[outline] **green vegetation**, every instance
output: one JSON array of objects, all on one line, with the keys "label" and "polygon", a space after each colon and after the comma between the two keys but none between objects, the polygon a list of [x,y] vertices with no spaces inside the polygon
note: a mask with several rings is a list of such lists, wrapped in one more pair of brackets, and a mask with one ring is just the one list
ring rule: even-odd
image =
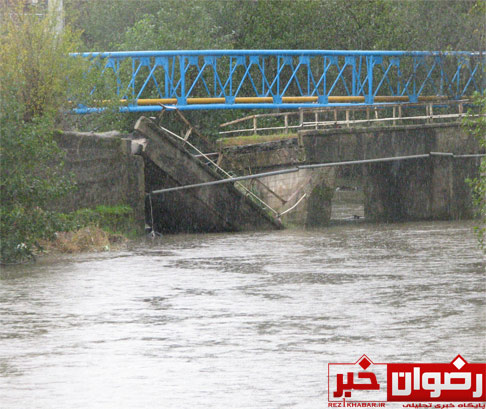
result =
[{"label": "green vegetation", "polygon": [[179,49],[227,48],[236,49],[332,49],[479,50],[483,44],[485,23],[484,15],[479,8],[484,1],[470,0],[463,1],[449,0],[407,0],[403,1],[373,0],[256,0],[249,1],[225,0],[146,0],[142,2],[135,0],[65,0],[67,21],[83,31],[83,39],[88,49],[97,51],[138,49],[158,49],[162,50]]},{"label": "green vegetation", "polygon": [[[473,201],[478,213],[480,224],[475,227],[480,245],[486,252],[486,165],[486,158],[483,157],[480,164],[479,175],[478,177],[468,181],[473,191]],[[473,116],[471,111],[469,116],[464,120],[464,124],[470,133],[476,137],[480,145],[484,149],[486,149],[486,97],[477,95],[475,98],[475,103],[479,108],[479,113],[484,116]]]},{"label": "green vegetation", "polygon": [[32,256],[34,249],[39,247],[38,240],[51,237],[60,224],[59,216],[46,209],[48,203],[60,197],[72,187],[70,177],[63,172],[62,155],[52,138],[56,118],[67,98],[67,81],[61,68],[69,63],[68,53],[77,48],[79,43],[75,34],[68,30],[60,38],[52,35],[53,22],[49,18],[41,19],[18,6],[11,9],[9,14],[2,10],[2,30],[0,40],[0,112],[1,158],[0,189],[1,196],[0,217],[0,261],[5,262],[15,262]]},{"label": "green vegetation", "polygon": [[125,205],[111,206],[100,205],[93,209],[83,209],[67,214],[60,215],[63,222],[64,230],[70,230],[75,231],[90,226],[98,227],[111,234],[116,234],[133,235],[133,209],[129,206]]},{"label": "green vegetation", "polygon": [[133,230],[133,209],[125,205],[120,205],[116,206],[98,206],[94,209],[81,209],[77,211],[65,214],[57,214],[58,218],[57,231],[47,239],[38,239],[39,250],[50,252],[75,253],[83,251],[104,251],[112,249],[112,245],[116,245],[127,241],[127,237],[134,237],[138,234]]},{"label": "green vegetation", "polygon": [[245,145],[254,144],[273,141],[287,139],[297,138],[297,134],[293,133],[284,133],[280,134],[275,134],[261,135],[255,134],[243,136],[221,138],[216,141],[221,146],[225,147],[232,146],[238,146]]},{"label": "green vegetation", "polygon": [[66,27],[62,34],[55,34],[55,21],[49,16],[39,16],[35,8],[26,6],[21,0],[0,7],[0,112],[0,194],[1,198],[0,213],[0,263],[15,263],[31,258],[41,247],[40,241],[51,239],[56,231],[66,229],[65,218],[51,209],[50,205],[74,188],[71,176],[63,168],[63,153],[53,140],[54,128],[68,124],[70,120],[64,113],[72,106],[69,101],[103,98],[107,89],[99,82],[96,95],[89,96],[85,91],[90,89],[82,84],[94,79],[86,77],[86,70],[82,62],[76,61],[68,55],[82,46],[79,33]]}]

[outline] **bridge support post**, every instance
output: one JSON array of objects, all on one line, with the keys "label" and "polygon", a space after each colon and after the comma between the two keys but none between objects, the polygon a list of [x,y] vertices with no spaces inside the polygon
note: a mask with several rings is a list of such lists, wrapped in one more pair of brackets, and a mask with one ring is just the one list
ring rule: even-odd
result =
[{"label": "bridge support post", "polygon": [[305,227],[319,227],[328,225],[331,217],[332,205],[332,200],[334,193],[334,186],[328,186],[323,178],[319,184],[315,185],[310,193],[307,203],[307,212],[305,223]]},{"label": "bridge support post", "polygon": [[365,103],[368,105],[373,105],[374,101],[373,77],[373,72],[375,64],[378,58],[378,57],[373,56],[369,56],[366,60],[367,64],[367,77],[368,89],[366,93],[365,94]]}]

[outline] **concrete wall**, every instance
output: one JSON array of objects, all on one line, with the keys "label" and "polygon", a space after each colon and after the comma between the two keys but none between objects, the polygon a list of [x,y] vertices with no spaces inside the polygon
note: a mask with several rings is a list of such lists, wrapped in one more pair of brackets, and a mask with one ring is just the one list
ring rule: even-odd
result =
[{"label": "concrete wall", "polygon": [[70,211],[82,208],[92,208],[98,205],[111,205],[128,204],[133,208],[137,227],[143,229],[145,217],[144,208],[145,195],[144,186],[144,166],[143,159],[139,156],[131,155],[131,141],[120,137],[118,133],[97,134],[70,132],[56,134],[55,139],[61,149],[66,152],[65,165],[66,172],[73,172],[77,188],[76,191],[63,198],[57,207],[64,211]]},{"label": "concrete wall", "polygon": [[[313,226],[325,225],[329,222],[331,211],[331,201],[334,190],[335,169],[329,168],[325,169],[305,169],[298,172],[264,177],[247,182],[246,185],[264,201],[277,211],[282,213],[296,205],[292,210],[284,214],[280,219],[287,225],[291,224]],[[284,168],[288,168],[305,162],[305,151],[297,138],[282,140],[257,144],[224,148],[222,164],[224,168],[240,174],[250,174],[273,171]],[[305,198],[299,201],[305,194]]]},{"label": "concrete wall", "polygon": [[464,131],[460,124],[456,123],[441,124],[408,125],[391,127],[379,127],[347,128],[305,131],[299,132],[300,143],[305,149],[305,163],[319,163],[365,159],[422,154],[433,152],[450,152],[456,154],[469,154],[479,152],[479,147],[475,138]]},{"label": "concrete wall", "polygon": [[364,188],[365,198],[365,215],[369,220],[382,221],[415,220],[446,220],[465,219],[474,217],[474,211],[470,189],[465,180],[469,177],[477,176],[480,158],[457,158],[452,156],[432,156],[428,158],[376,164],[365,166],[365,184]]},{"label": "concrete wall", "polygon": [[[335,169],[331,168],[324,169],[304,169],[297,172],[264,177],[252,180],[249,184],[251,190],[255,192],[267,203],[273,208],[282,213],[296,205],[292,210],[284,214],[281,219],[285,224],[290,225],[320,226],[328,224],[331,214],[331,202],[334,192],[334,181]],[[304,199],[300,200],[304,195]]]},{"label": "concrete wall", "polygon": [[265,171],[279,167],[302,163],[305,161],[305,152],[302,145],[298,143],[298,138],[292,138],[284,140],[268,142],[250,145],[238,146],[222,148],[223,155],[221,165],[225,169],[247,174]]}]

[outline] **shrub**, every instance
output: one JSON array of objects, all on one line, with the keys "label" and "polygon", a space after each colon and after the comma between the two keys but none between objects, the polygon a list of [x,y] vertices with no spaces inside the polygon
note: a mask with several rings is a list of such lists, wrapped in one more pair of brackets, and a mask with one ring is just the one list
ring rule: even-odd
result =
[{"label": "shrub", "polygon": [[93,209],[81,209],[71,213],[62,215],[61,217],[63,222],[62,224],[63,230],[78,230],[88,226],[96,226],[110,233],[117,234],[126,234],[130,233],[133,225],[133,209],[129,206],[125,205],[109,206],[101,205]]},{"label": "shrub", "polygon": [[[486,237],[486,159],[484,156],[481,160],[479,172],[479,176],[476,178],[468,180],[469,183],[472,189],[473,197],[473,201],[479,217],[479,225],[475,227],[479,242],[481,247],[486,251],[486,245],[485,241]],[[480,146],[484,149],[486,149],[486,96],[475,95],[474,100],[475,104],[479,109],[479,116],[468,115],[464,121],[464,125],[468,131],[478,139]]]},{"label": "shrub", "polygon": [[[53,131],[60,122],[64,113],[72,107],[69,100],[87,100],[90,88],[83,85],[91,82],[87,71],[87,61],[76,60],[68,54],[81,48],[78,34],[66,27],[62,33],[56,33],[54,29],[56,21],[49,16],[39,16],[34,6],[28,6],[24,0],[14,0],[0,6],[0,139],[0,263],[15,263],[33,257],[36,249],[40,248],[39,240],[50,238],[56,230],[64,229],[64,219],[58,214],[48,211],[48,204],[58,199],[72,188],[71,176],[63,169],[63,155],[53,139]],[[103,87],[97,87],[98,91],[90,97],[101,99],[100,93]]]}]

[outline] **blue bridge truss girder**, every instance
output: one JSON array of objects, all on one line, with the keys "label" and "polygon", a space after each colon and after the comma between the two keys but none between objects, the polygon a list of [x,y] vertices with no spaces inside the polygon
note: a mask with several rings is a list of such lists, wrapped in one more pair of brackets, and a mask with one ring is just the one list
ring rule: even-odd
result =
[{"label": "blue bridge truss girder", "polygon": [[[163,105],[173,105],[183,110],[196,109],[229,109],[318,107],[352,105],[369,105],[386,102],[415,102],[428,98],[461,99],[476,92],[484,94],[486,78],[486,56],[477,52],[457,51],[446,52],[428,51],[367,51],[321,50],[181,50],[177,51],[148,51],[73,53],[73,57],[91,60],[89,70],[98,69],[100,77],[110,75],[120,101],[120,112],[144,112],[161,110]],[[103,107],[90,107],[80,104],[75,113],[99,112]]]}]

